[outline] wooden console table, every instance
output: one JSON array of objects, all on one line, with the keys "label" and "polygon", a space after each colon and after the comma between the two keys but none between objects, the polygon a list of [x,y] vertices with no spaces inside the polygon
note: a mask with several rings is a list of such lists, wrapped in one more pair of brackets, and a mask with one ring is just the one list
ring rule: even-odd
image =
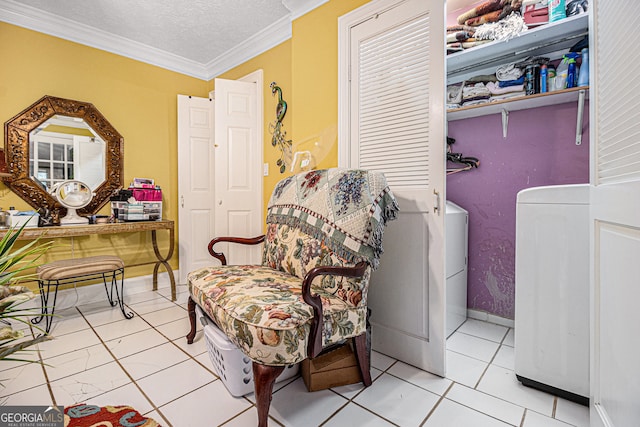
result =
[{"label": "wooden console table", "polygon": [[[153,291],[157,290],[158,282],[157,278],[159,268],[162,264],[167,271],[171,285],[171,292],[172,300],[176,301],[176,287],[174,274],[172,268],[168,262],[173,255],[175,238],[174,221],[168,220],[161,220],[157,221],[146,221],[100,224],[85,225],[24,228],[18,239],[21,240],[32,240],[38,238],[64,238],[105,234],[115,234],[151,231],[153,248],[157,261],[129,265],[126,267],[132,267],[144,265],[154,264],[153,277]],[[156,230],[169,230],[169,247],[167,255],[163,257],[160,253],[157,243]],[[7,232],[3,229],[0,233],[0,239]]]}]

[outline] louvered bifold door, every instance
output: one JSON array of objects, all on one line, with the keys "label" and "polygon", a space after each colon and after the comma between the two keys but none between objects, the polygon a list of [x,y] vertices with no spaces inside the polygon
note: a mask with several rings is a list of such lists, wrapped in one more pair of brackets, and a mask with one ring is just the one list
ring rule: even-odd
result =
[{"label": "louvered bifold door", "polygon": [[361,168],[384,171],[390,184],[425,188],[429,183],[429,105],[428,56],[429,38],[429,16],[423,16],[408,24],[378,35],[362,42],[359,48],[359,148],[358,158]]},{"label": "louvered bifold door", "polygon": [[373,348],[412,365],[444,375],[444,247],[443,240],[444,218],[442,214],[445,158],[444,125],[444,13],[442,3],[419,0],[409,0],[392,4],[373,13],[350,30],[349,37],[349,135],[348,166],[383,172],[400,205],[399,218],[388,225],[384,238],[384,252],[379,269],[373,273],[369,295],[369,306],[372,310],[371,321],[373,326],[372,343]]},{"label": "louvered bifold door", "polygon": [[593,184],[591,196],[593,259],[592,303],[591,402],[591,427],[602,426],[618,427],[638,425],[640,418],[640,365],[637,358],[640,353],[640,334],[636,331],[640,321],[638,306],[640,298],[640,178],[640,81],[635,70],[640,58],[640,50],[629,41],[628,29],[640,26],[640,14],[634,12],[639,7],[636,0],[592,1],[588,4],[594,17],[590,47],[592,57],[591,92],[593,132]]}]

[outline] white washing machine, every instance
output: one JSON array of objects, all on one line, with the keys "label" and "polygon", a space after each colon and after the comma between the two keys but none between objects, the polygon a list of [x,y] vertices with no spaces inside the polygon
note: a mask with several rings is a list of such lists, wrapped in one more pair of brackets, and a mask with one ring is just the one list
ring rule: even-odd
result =
[{"label": "white washing machine", "polygon": [[522,383],[580,403],[588,405],[589,387],[589,186],[585,184],[529,188],[517,194],[516,233],[515,294],[515,374]]},{"label": "white washing machine", "polygon": [[446,234],[445,238],[446,256],[446,334],[447,338],[467,319],[467,292],[468,260],[467,256],[468,248],[468,212],[453,202],[447,201],[446,206]]}]

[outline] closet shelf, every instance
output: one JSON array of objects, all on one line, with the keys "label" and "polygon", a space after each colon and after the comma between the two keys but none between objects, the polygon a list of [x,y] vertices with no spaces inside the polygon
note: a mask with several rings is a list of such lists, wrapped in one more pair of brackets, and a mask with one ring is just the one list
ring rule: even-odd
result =
[{"label": "closet shelf", "polygon": [[583,87],[576,87],[559,91],[543,93],[525,96],[489,103],[447,110],[447,117],[448,121],[452,121],[495,114],[500,114],[506,110],[507,112],[559,104],[578,101],[580,92],[584,90],[588,98],[589,89],[588,85]]},{"label": "closet shelf", "polygon": [[501,65],[517,61],[528,56],[543,56],[555,52],[566,51],[582,38],[588,34],[588,13],[583,13],[562,20],[547,24],[525,31],[516,37],[506,41],[495,41],[460,52],[454,53],[447,56],[447,68],[448,84],[456,83],[477,74],[491,74]]}]

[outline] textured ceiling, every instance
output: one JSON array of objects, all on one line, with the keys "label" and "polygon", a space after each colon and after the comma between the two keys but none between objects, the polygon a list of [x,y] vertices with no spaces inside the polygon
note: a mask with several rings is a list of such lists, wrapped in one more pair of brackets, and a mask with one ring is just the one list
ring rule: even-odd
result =
[{"label": "textured ceiling", "polygon": [[153,47],[196,62],[206,64],[290,13],[284,6],[281,0],[54,0],[17,0],[16,2],[134,41]]}]

